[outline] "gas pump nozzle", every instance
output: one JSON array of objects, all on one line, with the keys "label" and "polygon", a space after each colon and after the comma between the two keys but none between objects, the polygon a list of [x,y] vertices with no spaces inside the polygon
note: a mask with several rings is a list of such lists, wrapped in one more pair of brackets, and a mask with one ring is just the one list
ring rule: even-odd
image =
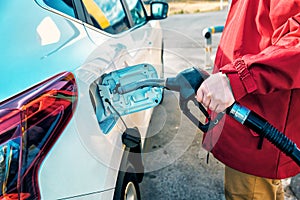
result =
[{"label": "gas pump nozzle", "polygon": [[[209,74],[205,71],[198,68],[193,67],[184,70],[178,74],[174,77],[167,78],[165,82],[165,87],[166,89],[179,92],[179,105],[182,111],[198,128],[204,132],[206,132],[216,124],[224,114],[224,113],[219,114],[212,123],[211,118],[206,109],[203,105],[196,100],[195,96],[198,89],[204,80],[209,77]],[[195,106],[197,106],[206,118],[207,122],[202,124],[199,119],[194,116],[190,111],[188,104],[189,102],[193,102]]]}]

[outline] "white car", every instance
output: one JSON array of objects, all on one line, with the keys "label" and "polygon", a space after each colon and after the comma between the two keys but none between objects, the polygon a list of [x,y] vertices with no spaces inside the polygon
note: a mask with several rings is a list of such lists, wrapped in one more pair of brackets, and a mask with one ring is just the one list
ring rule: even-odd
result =
[{"label": "white car", "polygon": [[12,0],[0,2],[1,43],[0,94],[0,199],[126,199],[140,199],[138,183],[143,179],[143,160],[141,154],[152,110],[162,99],[162,89],[146,87],[123,94],[116,91],[119,86],[142,79],[163,78],[163,38],[158,19],[163,19],[167,17],[168,4],[163,2],[151,2],[148,15],[141,0]]}]

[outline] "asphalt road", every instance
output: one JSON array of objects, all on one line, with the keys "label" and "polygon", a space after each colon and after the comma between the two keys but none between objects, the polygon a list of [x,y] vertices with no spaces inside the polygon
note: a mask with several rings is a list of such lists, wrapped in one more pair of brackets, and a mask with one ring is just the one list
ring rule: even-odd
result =
[{"label": "asphalt road", "polygon": [[[146,142],[146,152],[144,158],[146,173],[143,181],[140,186],[142,199],[148,200],[173,199],[171,200],[186,199],[215,200],[224,199],[223,190],[223,170],[224,166],[211,155],[207,164],[207,152],[201,146],[202,134],[181,112],[178,105],[178,94],[166,90],[164,100],[160,105],[155,108],[149,129],[149,137]],[[165,42],[165,51],[164,55],[165,71],[166,76],[174,76],[179,72],[186,68],[193,66],[205,68],[205,41],[202,35],[202,30],[206,27],[214,25],[223,25],[225,21],[227,10],[222,11],[184,15],[175,15],[163,20],[161,24],[164,32]],[[220,33],[213,35],[213,53],[214,53],[220,38]],[[289,193],[288,200],[295,200],[296,198]],[[294,185],[299,186],[298,181],[293,178]],[[196,116],[201,116],[197,111],[194,111]]]}]

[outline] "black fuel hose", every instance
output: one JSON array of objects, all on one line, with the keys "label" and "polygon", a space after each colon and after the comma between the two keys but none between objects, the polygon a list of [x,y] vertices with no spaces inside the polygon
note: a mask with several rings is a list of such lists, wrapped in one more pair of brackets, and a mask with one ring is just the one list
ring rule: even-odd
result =
[{"label": "black fuel hose", "polygon": [[296,144],[292,141],[286,136],[278,130],[263,118],[256,113],[252,111],[247,108],[236,103],[233,104],[233,105],[228,108],[227,107],[226,113],[237,121],[239,122],[248,128],[254,131],[261,136],[265,138],[269,141],[288,156],[291,157],[300,167],[300,151]]}]

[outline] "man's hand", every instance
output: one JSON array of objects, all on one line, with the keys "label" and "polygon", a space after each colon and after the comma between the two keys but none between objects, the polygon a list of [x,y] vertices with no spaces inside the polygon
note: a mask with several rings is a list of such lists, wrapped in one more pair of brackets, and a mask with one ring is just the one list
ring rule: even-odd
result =
[{"label": "man's hand", "polygon": [[224,111],[224,110],[235,102],[235,100],[231,90],[231,87],[227,78],[226,75],[219,72],[220,73],[213,74],[202,83],[197,92],[197,96],[196,97],[197,101],[198,101],[211,110],[218,113]]}]

